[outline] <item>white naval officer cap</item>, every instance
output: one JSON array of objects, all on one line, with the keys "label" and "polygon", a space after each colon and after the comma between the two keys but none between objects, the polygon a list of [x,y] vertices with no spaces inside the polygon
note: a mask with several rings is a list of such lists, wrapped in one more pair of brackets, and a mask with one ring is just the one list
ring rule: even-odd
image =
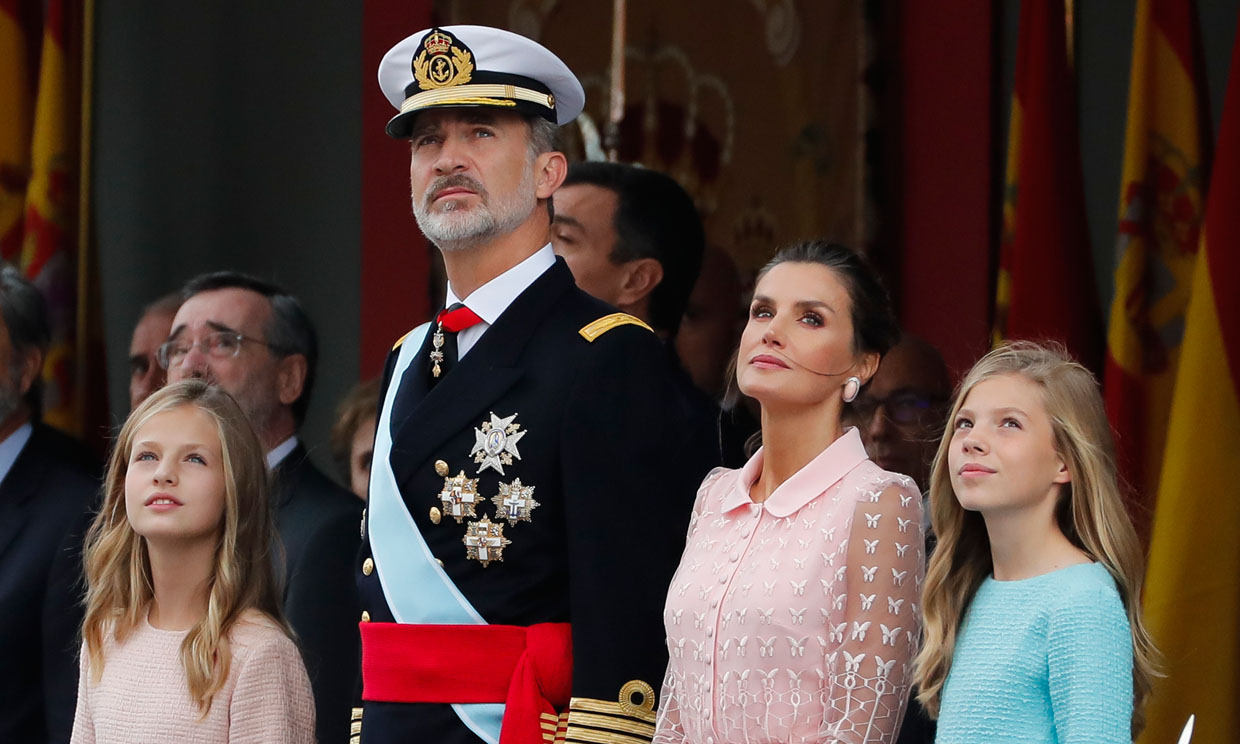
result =
[{"label": "white naval officer cap", "polygon": [[540,44],[517,34],[496,28],[471,25],[457,25],[427,29],[405,38],[385,54],[379,66],[378,79],[384,94],[399,113],[387,123],[386,132],[394,138],[410,137],[415,113],[432,108],[463,107],[492,107],[540,117],[558,125],[568,124],[583,110],[585,96],[581,84],[564,62]]}]

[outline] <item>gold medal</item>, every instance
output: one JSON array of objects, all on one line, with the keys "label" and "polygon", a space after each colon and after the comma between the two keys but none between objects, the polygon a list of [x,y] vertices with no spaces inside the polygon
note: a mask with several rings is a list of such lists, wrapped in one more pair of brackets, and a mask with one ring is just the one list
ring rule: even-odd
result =
[{"label": "gold medal", "polygon": [[499,493],[491,499],[497,509],[497,519],[505,520],[513,527],[519,521],[531,522],[531,511],[540,505],[533,497],[535,487],[523,485],[519,477],[509,484],[499,483]]},{"label": "gold medal", "polygon": [[432,375],[437,378],[441,373],[440,363],[444,361],[444,354],[442,350],[445,340],[443,333],[442,323],[440,321],[437,325],[432,338],[433,349],[430,353],[429,357],[433,364],[432,371]]},{"label": "gold medal", "polygon": [[462,470],[457,476],[445,478],[444,486],[439,495],[440,500],[443,506],[443,513],[456,519],[457,523],[461,523],[464,517],[476,517],[476,507],[481,500],[477,490],[478,479],[469,479]]},{"label": "gold medal", "polygon": [[467,558],[479,561],[484,568],[492,561],[503,561],[503,549],[512,543],[503,536],[504,524],[493,522],[485,517],[480,520],[469,523],[463,541],[467,549]]},{"label": "gold medal", "polygon": [[515,421],[517,413],[502,419],[491,412],[489,421],[484,422],[475,429],[476,442],[470,453],[479,466],[478,473],[490,468],[504,476],[503,466],[513,464],[513,458],[522,459],[516,445],[526,434]]}]

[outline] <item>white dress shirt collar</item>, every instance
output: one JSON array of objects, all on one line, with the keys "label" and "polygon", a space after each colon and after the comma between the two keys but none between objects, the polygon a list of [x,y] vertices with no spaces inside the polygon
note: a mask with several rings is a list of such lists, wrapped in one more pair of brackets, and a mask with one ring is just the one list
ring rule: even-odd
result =
[{"label": "white dress shirt collar", "polygon": [[267,453],[266,456],[267,467],[269,471],[274,469],[298,446],[299,442],[297,435],[293,435]]},{"label": "white dress shirt collar", "polygon": [[487,328],[496,321],[515,299],[539,278],[543,273],[554,265],[556,259],[550,242],[526,259],[481,286],[463,300],[458,297],[449,282],[445,295],[445,307],[461,302],[481,318],[482,322],[460,332],[457,338],[458,358],[462,358],[476,344]]},{"label": "white dress shirt collar", "polygon": [[7,476],[15,462],[31,437],[33,428],[31,423],[27,421],[16,430],[0,444],[0,483]]}]

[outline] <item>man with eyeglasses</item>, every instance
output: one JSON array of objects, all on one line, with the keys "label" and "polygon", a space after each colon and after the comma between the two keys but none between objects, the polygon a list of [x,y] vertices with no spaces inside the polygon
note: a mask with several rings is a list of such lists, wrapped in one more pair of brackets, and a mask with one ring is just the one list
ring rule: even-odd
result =
[{"label": "man with eyeglasses", "polygon": [[203,377],[229,392],[247,414],[266,452],[267,464],[273,475],[276,522],[284,553],[284,610],[299,641],[315,694],[318,741],[344,741],[347,737],[349,708],[356,681],[359,655],[356,619],[360,610],[352,568],[359,544],[360,502],[313,466],[296,434],[304,419],[315,375],[318,342],[312,325],[297,300],[279,287],[238,273],[222,272],[197,276],[184,287],[169,339],[159,348],[158,357],[171,382]]},{"label": "man with eyeglasses", "polygon": [[[883,469],[906,474],[915,479],[923,494],[928,492],[930,465],[943,430],[951,388],[950,374],[938,350],[921,338],[906,334],[883,358],[878,371],[863,392],[848,408],[845,415],[847,425],[858,425],[868,456]],[[928,744],[935,739],[934,723],[916,701],[912,698],[896,744]],[[927,556],[932,548],[933,538],[927,522]],[[923,512],[929,519],[929,508]]]},{"label": "man with eyeglasses", "polygon": [[879,370],[846,415],[848,424],[858,426],[868,455],[883,469],[908,474],[925,493],[929,486],[929,467],[943,430],[946,405],[951,392],[950,376],[943,359],[935,348],[920,338],[906,334],[883,358]]}]

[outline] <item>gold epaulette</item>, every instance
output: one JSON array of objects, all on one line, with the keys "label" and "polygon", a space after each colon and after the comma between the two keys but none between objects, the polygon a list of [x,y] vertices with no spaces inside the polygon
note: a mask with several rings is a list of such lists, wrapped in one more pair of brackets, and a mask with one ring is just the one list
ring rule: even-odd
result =
[{"label": "gold epaulette", "polygon": [[652,332],[654,331],[650,326],[635,316],[626,313],[618,312],[600,318],[590,323],[579,330],[579,334],[588,341],[592,342],[608,331],[623,325],[636,325]]},{"label": "gold epaulette", "polygon": [[573,697],[570,702],[567,724],[563,741],[567,744],[647,744],[654,738],[656,715],[654,707],[655,695],[652,686],[642,680],[634,680],[625,684],[620,691],[618,703],[589,698]]},{"label": "gold epaulette", "polygon": [[351,723],[349,744],[358,744],[360,741],[361,728],[362,724],[363,708],[354,707],[351,713]]},{"label": "gold epaulette", "polygon": [[393,351],[399,349],[404,342],[413,331],[412,330],[399,338],[395,343],[392,348]]}]

